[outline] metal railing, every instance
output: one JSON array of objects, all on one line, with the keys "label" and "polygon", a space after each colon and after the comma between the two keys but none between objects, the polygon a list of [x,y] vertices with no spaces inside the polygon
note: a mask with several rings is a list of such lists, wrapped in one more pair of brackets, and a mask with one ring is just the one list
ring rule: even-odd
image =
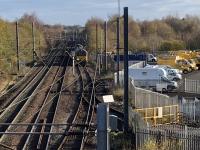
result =
[{"label": "metal railing", "polygon": [[134,106],[136,108],[143,108],[160,107],[172,105],[177,105],[178,103],[178,99],[179,98],[175,97],[172,98],[166,95],[156,92],[155,92],[148,90],[136,87],[133,84],[131,80],[129,83],[129,98],[130,96],[132,106]]},{"label": "metal railing", "polygon": [[176,150],[199,150],[200,148],[200,133],[199,128],[191,128],[187,126],[175,125],[159,125],[161,126],[149,127],[145,128],[141,129],[142,128],[137,128],[135,129],[136,143],[136,150],[140,150],[149,148],[154,149]]}]

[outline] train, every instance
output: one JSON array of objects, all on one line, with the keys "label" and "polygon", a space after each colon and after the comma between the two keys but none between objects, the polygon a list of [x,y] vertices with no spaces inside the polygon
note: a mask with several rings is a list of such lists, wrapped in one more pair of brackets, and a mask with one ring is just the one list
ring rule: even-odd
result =
[{"label": "train", "polygon": [[77,63],[83,66],[85,66],[87,64],[88,60],[88,53],[81,44],[78,44],[75,46],[76,47],[71,50],[71,54],[72,56],[75,55],[74,58],[76,62]]}]

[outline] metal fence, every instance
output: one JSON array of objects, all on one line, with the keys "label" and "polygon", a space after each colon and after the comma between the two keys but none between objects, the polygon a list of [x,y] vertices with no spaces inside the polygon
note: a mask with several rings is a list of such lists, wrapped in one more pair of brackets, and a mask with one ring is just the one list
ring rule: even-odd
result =
[{"label": "metal fence", "polygon": [[129,85],[129,95],[130,103],[133,108],[135,108],[135,111],[138,112],[145,121],[155,125],[158,124],[168,123],[173,122],[179,122],[179,114],[178,97],[176,97],[172,98],[166,95],[155,92],[152,92],[152,91],[140,88],[134,86],[132,82],[130,80]]},{"label": "metal fence", "polygon": [[130,96],[132,106],[134,106],[136,108],[144,108],[159,107],[173,105],[178,105],[178,97],[174,97],[172,98],[166,95],[156,92],[155,92],[148,90],[136,87],[133,84],[131,80],[129,83],[129,98]]},{"label": "metal fence", "polygon": [[193,122],[200,121],[200,100],[197,98],[195,97],[191,97],[193,98],[182,98],[179,105],[180,105],[180,111],[183,116],[186,120],[187,121]]},{"label": "metal fence", "polygon": [[185,78],[184,83],[184,92],[191,93],[193,93],[200,94],[200,80],[196,80],[188,79]]},{"label": "metal fence", "polygon": [[200,133],[199,128],[192,128],[187,126],[175,125],[162,125],[153,127],[148,126],[147,128],[140,129],[142,128],[135,128],[136,146],[136,150],[150,149],[154,150],[155,149],[174,150],[199,150],[200,148]]}]

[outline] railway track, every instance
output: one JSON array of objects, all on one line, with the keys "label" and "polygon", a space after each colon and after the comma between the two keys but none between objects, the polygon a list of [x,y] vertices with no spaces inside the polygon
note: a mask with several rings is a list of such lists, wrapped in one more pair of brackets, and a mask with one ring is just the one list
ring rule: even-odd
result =
[{"label": "railway track", "polygon": [[[77,66],[77,72],[80,76],[79,80],[80,84],[82,87],[80,93],[81,91],[81,97],[79,97],[80,102],[79,103],[77,110],[71,123],[74,124],[83,124],[83,126],[69,126],[65,132],[66,132],[66,136],[63,139],[59,147],[57,148],[62,149],[82,149],[84,145],[84,143],[83,141],[85,136],[86,128],[90,125],[92,117],[94,110],[94,95],[92,91],[92,84],[90,84],[92,81],[87,72],[86,69],[81,67]],[[74,133],[80,133],[76,135],[67,134],[70,133]]]},{"label": "railway track", "polygon": [[[44,66],[36,67],[38,66],[34,66],[25,76],[24,78],[23,78],[15,85],[11,88],[5,93],[1,95],[0,100],[0,110],[4,109],[9,106],[16,97],[22,92],[35,77],[39,74],[43,67]],[[47,60],[43,60],[48,63],[48,59],[52,57],[54,53],[55,52],[51,51],[46,59]],[[4,111],[0,111],[0,115],[2,112]]]},{"label": "railway track", "polygon": [[[82,88],[81,82],[78,82],[79,77],[78,76],[76,72],[75,77],[72,72],[72,67],[69,66],[65,73],[64,80],[61,93],[60,94],[59,102],[58,102],[55,115],[52,123],[57,124],[61,124],[72,123],[73,117],[74,119],[74,114],[75,110],[77,110],[80,97],[81,97],[81,93],[79,92],[83,89]],[[48,141],[46,150],[47,149],[58,149],[59,146],[61,142],[65,135],[50,135]],[[54,132],[59,132],[64,133],[68,130],[69,126],[68,125],[64,126],[63,125],[61,126],[52,126],[51,129],[50,133]]]},{"label": "railway track", "polygon": [[[54,118],[55,113],[60,96],[61,88],[62,88],[63,80],[64,77],[68,59],[64,55],[64,57],[60,59],[62,61],[60,66],[58,69],[54,79],[53,84],[50,88],[50,89],[47,95],[46,96],[41,108],[34,122],[34,124],[42,123],[46,124],[47,123],[52,123]],[[32,135],[30,134],[26,139],[26,141],[23,148],[21,149],[45,149],[47,145],[48,141],[49,135],[42,135],[44,134],[38,135]],[[30,132],[32,133],[36,132],[40,132],[42,133],[44,132],[49,133],[51,129],[51,126],[49,125],[46,125],[42,126],[33,126]]]},{"label": "railway track", "polygon": [[[48,64],[44,67],[40,66],[32,70],[31,76],[27,75],[27,78],[20,80],[21,84],[16,85],[13,89],[14,91],[13,95],[7,95],[8,101],[1,102],[6,109],[0,115],[0,132],[5,134],[0,134],[0,145],[8,146],[14,149],[57,149],[83,149],[88,146],[94,150],[96,146],[96,138],[94,134],[95,129],[93,125],[96,121],[96,107],[98,103],[101,103],[95,95],[95,85],[86,67],[76,65],[76,72],[74,76],[72,72],[72,67],[68,65],[70,58],[67,53],[62,50],[56,53],[52,53],[46,60]],[[110,112],[119,116],[123,117],[121,113],[111,107]],[[2,125],[1,123],[5,123],[7,125]],[[20,126],[17,124],[23,124]]]},{"label": "railway track", "polygon": [[[54,64],[52,63],[55,61],[55,57],[51,57],[48,62],[48,65],[43,68],[38,74],[27,86],[18,96],[15,100],[11,103],[12,107],[8,107],[1,115],[0,117],[1,123],[18,123],[23,121],[26,119],[27,122],[31,122],[33,118],[32,119],[33,116],[29,118],[27,118],[30,114],[30,112],[34,113],[34,111],[33,110],[38,107],[34,106],[34,104],[37,104],[37,102],[33,102],[33,100],[38,100],[33,98],[37,95],[37,96],[40,95],[36,92],[37,90],[36,89],[41,87],[42,84],[48,76],[50,74],[52,74],[53,70],[51,69]],[[21,145],[19,136],[13,135],[15,136],[1,135],[0,142],[2,144],[13,145],[14,147],[18,145]],[[14,126],[10,126],[9,125],[5,126],[1,126],[1,132],[5,132],[20,131],[26,131],[28,130],[27,127],[21,127],[15,128]],[[46,84],[49,85],[49,84],[50,83]]]}]

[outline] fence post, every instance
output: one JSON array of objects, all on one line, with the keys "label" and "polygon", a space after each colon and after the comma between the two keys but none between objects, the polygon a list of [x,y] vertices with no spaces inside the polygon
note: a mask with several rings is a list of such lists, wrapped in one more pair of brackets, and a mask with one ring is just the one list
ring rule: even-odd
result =
[{"label": "fence post", "polygon": [[138,144],[137,138],[138,134],[137,136],[137,126],[135,124],[135,150],[137,150],[137,142]]},{"label": "fence post", "polygon": [[196,109],[195,103],[196,101],[195,102],[196,98],[194,101],[194,105],[193,103],[194,107],[193,105],[194,109],[193,107],[194,111],[193,114],[194,112],[193,116],[194,122],[195,120],[196,111],[195,113]]},{"label": "fence post", "polygon": [[188,91],[187,90],[186,87],[187,87],[186,83],[186,79],[185,77],[184,84],[184,92]]},{"label": "fence post", "polygon": [[147,141],[149,141],[150,128],[150,126],[148,122],[147,123]]},{"label": "fence post", "polygon": [[185,140],[185,145],[184,149],[187,150],[187,142],[188,144],[187,139],[188,135],[187,137],[188,131],[187,125],[185,125],[185,138],[184,136]]}]

